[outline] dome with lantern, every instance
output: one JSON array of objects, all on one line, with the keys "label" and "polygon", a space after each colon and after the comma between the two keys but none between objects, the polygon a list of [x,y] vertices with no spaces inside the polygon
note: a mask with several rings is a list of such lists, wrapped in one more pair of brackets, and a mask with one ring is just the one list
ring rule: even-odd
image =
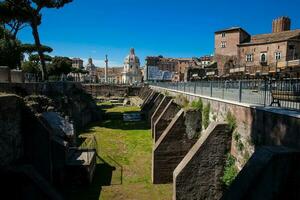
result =
[{"label": "dome with lantern", "polygon": [[141,81],[141,80],[140,61],[138,57],[138,56],[135,55],[135,51],[133,47],[132,49],[131,47],[129,55],[125,57],[124,62],[123,78],[123,83],[132,84],[132,83],[136,83]]}]

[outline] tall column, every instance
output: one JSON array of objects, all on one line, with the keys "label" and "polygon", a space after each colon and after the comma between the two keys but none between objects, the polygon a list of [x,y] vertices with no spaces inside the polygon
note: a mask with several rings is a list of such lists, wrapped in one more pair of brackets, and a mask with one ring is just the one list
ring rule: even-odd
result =
[{"label": "tall column", "polygon": [[108,71],[108,57],[106,54],[105,64],[106,62],[105,71],[105,83],[108,83],[108,79],[107,75]]}]

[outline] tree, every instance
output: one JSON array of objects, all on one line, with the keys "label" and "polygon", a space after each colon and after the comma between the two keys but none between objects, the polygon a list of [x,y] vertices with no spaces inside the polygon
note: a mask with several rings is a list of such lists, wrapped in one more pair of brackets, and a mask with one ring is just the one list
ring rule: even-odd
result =
[{"label": "tree", "polygon": [[[14,39],[16,39],[17,34],[20,30],[24,28],[29,21],[29,16],[26,14],[25,9],[25,3],[27,2],[22,0],[14,1],[18,6],[19,7],[13,6],[11,6],[12,2],[14,2],[9,0],[5,1],[1,0],[3,1],[0,1],[0,12],[1,14],[0,23],[3,27],[7,29],[13,38]],[[22,8],[23,12],[20,12]]]},{"label": "tree", "polygon": [[21,49],[21,45],[20,41],[17,40],[12,37],[10,33],[6,31],[3,27],[0,27],[0,66],[7,66],[12,69],[16,68],[16,67],[21,65],[21,61],[23,58],[23,54]]},{"label": "tree", "polygon": [[[38,51],[38,49],[36,45],[32,44],[22,44],[21,47],[23,52],[28,54],[31,55],[33,53]],[[48,46],[43,45],[42,44],[41,49],[43,52],[43,53],[48,52],[46,53],[50,53],[54,50],[52,48]]]},{"label": "tree", "polygon": [[30,61],[25,61],[27,62],[23,62],[21,68],[24,71],[22,72],[36,74],[40,74],[40,67],[38,63]]},{"label": "tree", "polygon": [[72,70],[72,60],[67,57],[55,57],[52,59],[52,63],[50,64],[49,65],[48,71],[49,75],[52,75],[57,76],[63,74],[69,74]]},{"label": "tree", "polygon": [[39,57],[41,62],[42,80],[47,80],[45,56],[43,52],[38,30],[38,27],[41,23],[42,14],[41,13],[42,9],[47,8],[54,8],[58,9],[62,7],[66,4],[72,2],[72,0],[4,0],[0,5],[0,11],[5,14],[3,18],[5,18],[6,23],[13,20],[18,21],[18,20],[22,22],[27,23],[31,26],[32,32]]},{"label": "tree", "polygon": [[[39,63],[40,62],[40,58],[38,54],[31,54],[33,55],[29,55],[29,61]],[[52,61],[52,57],[48,55],[44,55],[45,62],[46,61],[51,62]]]}]

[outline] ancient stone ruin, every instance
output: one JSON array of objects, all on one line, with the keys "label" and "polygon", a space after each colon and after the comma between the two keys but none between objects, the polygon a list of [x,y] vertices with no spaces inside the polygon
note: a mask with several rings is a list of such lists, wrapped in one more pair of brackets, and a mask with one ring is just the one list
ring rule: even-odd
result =
[{"label": "ancient stone ruin", "polygon": [[[143,88],[139,95],[144,101],[143,106],[145,115],[151,117],[151,125],[153,140],[152,173],[152,180],[154,184],[160,184],[173,183],[173,200],[207,199],[211,200],[228,199],[232,200],[253,199],[299,199],[300,195],[298,189],[299,185],[297,180],[299,175],[298,170],[300,161],[299,150],[299,137],[295,135],[295,129],[300,127],[300,119],[293,117],[267,111],[203,99],[202,112],[185,107],[188,100],[192,101],[200,98],[191,96],[175,98],[177,94],[162,95],[166,92],[158,88]],[[277,129],[272,129],[268,133],[262,125],[261,121],[265,121],[271,126],[280,127],[281,132]],[[236,179],[228,173],[238,173]],[[293,141],[287,138],[296,138]]]}]

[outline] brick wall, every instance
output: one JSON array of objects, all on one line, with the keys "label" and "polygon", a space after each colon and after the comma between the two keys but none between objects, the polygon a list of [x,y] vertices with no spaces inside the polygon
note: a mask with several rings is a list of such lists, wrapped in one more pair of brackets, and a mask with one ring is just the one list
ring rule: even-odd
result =
[{"label": "brick wall", "polygon": [[[280,52],[281,54],[281,59],[278,61],[284,61],[286,60],[287,52],[287,42],[279,42],[277,43],[267,44],[257,45],[241,46],[239,49],[239,57],[240,65],[243,66],[261,66],[261,53],[267,53],[267,61],[268,65],[276,65],[275,52]],[[252,54],[253,56],[253,62],[246,62],[246,55],[248,54]]]}]

